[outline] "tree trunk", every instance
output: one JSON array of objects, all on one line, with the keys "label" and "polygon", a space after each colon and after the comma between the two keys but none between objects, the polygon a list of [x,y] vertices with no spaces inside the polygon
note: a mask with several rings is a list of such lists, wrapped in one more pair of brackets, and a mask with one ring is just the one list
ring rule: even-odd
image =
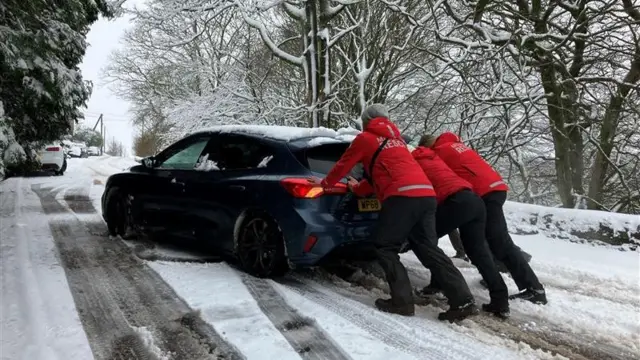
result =
[{"label": "tree trunk", "polygon": [[561,90],[557,84],[555,71],[550,63],[549,65],[541,65],[540,72],[543,87],[546,93],[551,95],[547,97],[547,106],[551,130],[554,144],[555,160],[558,193],[562,203],[563,207],[574,207],[575,201],[573,194],[572,168],[570,155],[572,151],[569,138],[565,132],[565,114],[562,110]]},{"label": "tree trunk", "polygon": [[624,79],[624,84],[619,84],[616,92],[612,96],[609,104],[605,113],[600,131],[599,148],[592,169],[588,192],[588,200],[587,205],[589,209],[601,209],[601,204],[604,196],[603,191],[607,171],[610,163],[609,161],[613,148],[615,137],[619,123],[621,111],[626,97],[632,88],[632,84],[636,84],[640,79],[640,45],[636,49],[631,67]]},{"label": "tree trunk", "polygon": [[305,50],[305,57],[307,65],[307,103],[308,107],[311,111],[310,114],[309,125],[312,127],[319,127],[318,108],[318,67],[317,46],[318,42],[317,25],[317,12],[315,0],[306,0],[305,5],[306,22],[305,30],[307,30],[303,36],[307,38],[307,47]]}]

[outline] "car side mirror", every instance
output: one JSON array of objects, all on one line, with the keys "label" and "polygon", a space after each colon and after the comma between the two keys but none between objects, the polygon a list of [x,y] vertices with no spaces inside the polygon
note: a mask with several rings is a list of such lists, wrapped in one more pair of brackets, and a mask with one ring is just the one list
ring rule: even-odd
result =
[{"label": "car side mirror", "polygon": [[154,168],[155,164],[155,158],[152,156],[147,157],[143,158],[141,162],[143,166],[150,169]]}]

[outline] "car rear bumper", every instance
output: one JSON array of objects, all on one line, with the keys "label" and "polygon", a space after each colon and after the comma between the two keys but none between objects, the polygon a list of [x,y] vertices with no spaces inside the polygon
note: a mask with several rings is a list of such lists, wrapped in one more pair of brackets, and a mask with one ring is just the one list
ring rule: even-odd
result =
[{"label": "car rear bumper", "polygon": [[[287,217],[285,224],[281,224],[287,247],[287,254],[290,262],[298,266],[312,266],[317,265],[329,255],[349,255],[358,256],[361,251],[362,255],[369,254],[372,247],[374,221],[365,221],[354,223],[341,223],[330,215],[306,211],[293,210]],[[308,247],[314,242],[313,246]],[[313,236],[314,240],[310,240]]]},{"label": "car rear bumper", "polygon": [[60,170],[61,166],[55,163],[44,163],[41,165],[41,169],[47,171],[56,171]]}]

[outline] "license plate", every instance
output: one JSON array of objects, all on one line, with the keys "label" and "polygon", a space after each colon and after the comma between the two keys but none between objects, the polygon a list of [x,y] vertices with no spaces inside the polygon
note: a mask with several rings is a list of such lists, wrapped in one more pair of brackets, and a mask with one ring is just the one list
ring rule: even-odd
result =
[{"label": "license plate", "polygon": [[381,205],[379,201],[376,199],[358,199],[358,210],[361,212],[371,212],[378,211],[381,209]]}]

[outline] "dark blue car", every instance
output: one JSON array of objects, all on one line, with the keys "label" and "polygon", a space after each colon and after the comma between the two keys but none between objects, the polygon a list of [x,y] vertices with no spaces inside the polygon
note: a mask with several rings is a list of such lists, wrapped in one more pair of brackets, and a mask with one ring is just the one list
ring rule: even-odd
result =
[{"label": "dark blue car", "polygon": [[[332,189],[325,190],[307,180],[312,175],[323,177],[348,147],[354,135],[342,135],[334,130],[263,126],[221,126],[210,130],[196,133],[182,139],[155,156],[146,158],[127,172],[115,174],[108,179],[102,199],[102,212],[111,234],[124,236],[128,232],[169,235],[173,238],[196,241],[220,253],[237,257],[246,271],[258,276],[277,276],[296,266],[314,266],[330,255],[363,251],[369,241],[381,204],[374,198],[357,198],[347,191],[345,179]],[[356,168],[351,175],[361,176]]]}]

